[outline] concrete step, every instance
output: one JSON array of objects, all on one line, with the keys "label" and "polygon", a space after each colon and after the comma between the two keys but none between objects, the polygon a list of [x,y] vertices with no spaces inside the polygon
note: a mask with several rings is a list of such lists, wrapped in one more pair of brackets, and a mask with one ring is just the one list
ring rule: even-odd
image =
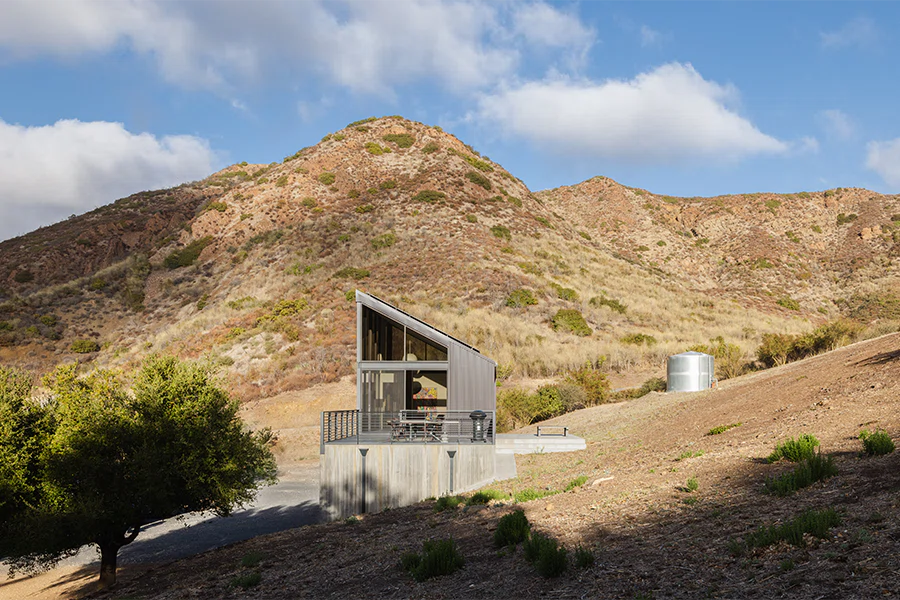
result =
[{"label": "concrete step", "polygon": [[496,453],[515,454],[522,454],[578,451],[586,448],[586,443],[584,439],[573,435],[544,435],[539,437],[534,434],[498,434],[496,440]]}]

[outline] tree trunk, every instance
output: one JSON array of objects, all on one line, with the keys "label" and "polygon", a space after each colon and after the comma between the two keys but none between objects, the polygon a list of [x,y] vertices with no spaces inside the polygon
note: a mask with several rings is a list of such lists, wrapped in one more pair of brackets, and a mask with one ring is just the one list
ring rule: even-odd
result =
[{"label": "tree trunk", "polygon": [[101,565],[99,581],[101,589],[106,589],[116,584],[117,556],[119,546],[113,543],[100,544],[101,556]]}]

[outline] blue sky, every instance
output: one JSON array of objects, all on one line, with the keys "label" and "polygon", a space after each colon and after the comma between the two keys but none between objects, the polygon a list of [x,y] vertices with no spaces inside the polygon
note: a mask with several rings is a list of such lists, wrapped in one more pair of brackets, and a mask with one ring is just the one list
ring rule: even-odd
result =
[{"label": "blue sky", "polygon": [[900,192],[900,119],[897,114],[900,4],[853,2],[631,3],[455,0],[226,1],[3,0],[0,4],[0,239],[5,239],[139,191],[199,179],[232,162],[274,162],[359,118],[396,114],[443,127],[522,178],[535,191],[603,175],[662,194],[692,196],[763,191],[786,192],[860,186],[882,192]]}]

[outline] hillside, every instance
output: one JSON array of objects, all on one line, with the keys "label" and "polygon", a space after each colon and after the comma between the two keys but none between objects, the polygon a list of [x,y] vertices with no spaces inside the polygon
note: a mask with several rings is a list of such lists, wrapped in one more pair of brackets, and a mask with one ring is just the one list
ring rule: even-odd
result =
[{"label": "hillside", "polygon": [[[76,360],[98,366],[126,367],[157,350],[207,358],[221,365],[237,396],[246,400],[335,381],[352,372],[354,340],[352,291],[359,286],[473,344],[500,363],[502,377],[547,377],[591,361],[615,372],[661,372],[665,356],[718,336],[739,346],[749,361],[765,332],[798,332],[845,313],[885,331],[895,331],[900,303],[894,287],[898,198],[854,189],[778,196],[761,194],[707,199],[682,199],[659,196],[599,177],[571,187],[533,193],[513,174],[438,128],[395,117],[359,121],[276,164],[230,166],[206,179],[169,190],[143,193],[0,244],[0,361],[42,372],[59,362]],[[591,332],[584,338],[551,325],[560,308],[581,311]],[[531,292],[532,300],[511,301],[511,293]]]},{"label": "hillside", "polygon": [[[719,389],[693,394],[653,394],[639,400],[582,410],[555,419],[588,440],[588,449],[577,453],[518,456],[519,477],[498,486],[507,492],[539,487],[559,491],[580,474],[588,483],[567,492],[520,504],[535,529],[554,537],[571,550],[579,545],[593,550],[595,565],[584,569],[571,568],[558,579],[543,579],[524,559],[521,551],[495,550],[490,539],[500,517],[512,509],[503,502],[435,513],[433,501],[363,517],[360,521],[312,526],[258,538],[120,579],[122,587],[99,598],[306,598],[385,597],[472,598],[503,597],[730,598],[857,598],[900,594],[896,573],[900,565],[900,511],[895,498],[900,485],[900,452],[876,458],[861,455],[860,429],[884,429],[897,438],[900,373],[900,334],[892,334],[784,366],[724,382]],[[790,463],[765,464],[776,443],[804,433],[816,435],[823,451],[834,455],[839,475],[783,498],[764,493],[764,478],[790,470]],[[835,508],[842,522],[820,540],[807,535],[801,548],[784,543],[736,554],[734,548],[758,527],[782,523],[809,509]],[[450,537],[456,540],[467,563],[458,573],[417,584],[397,566],[402,552],[421,549],[422,540]],[[259,571],[260,584],[245,590],[230,584],[237,576]],[[707,435],[714,426],[741,423],[720,435]],[[262,556],[257,567],[241,567],[245,556]],[[696,478],[699,488],[692,493],[683,489],[688,478]]]}]

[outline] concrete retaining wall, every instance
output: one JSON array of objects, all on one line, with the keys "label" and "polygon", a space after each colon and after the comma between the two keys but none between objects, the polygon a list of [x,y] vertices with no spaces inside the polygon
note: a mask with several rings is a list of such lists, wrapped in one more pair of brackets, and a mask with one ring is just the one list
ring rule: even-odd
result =
[{"label": "concrete retaining wall", "polygon": [[[367,445],[325,444],[325,454],[320,457],[320,503],[331,518],[342,518],[363,512],[376,512],[388,507],[406,506],[427,498],[476,489],[500,478],[515,477],[515,464],[509,455],[497,455],[494,445],[412,444],[373,444]],[[453,461],[453,489],[450,480],[451,461],[448,451],[456,451]],[[363,463],[365,459],[365,486],[363,486]],[[360,449],[368,449],[364,460]]]}]

